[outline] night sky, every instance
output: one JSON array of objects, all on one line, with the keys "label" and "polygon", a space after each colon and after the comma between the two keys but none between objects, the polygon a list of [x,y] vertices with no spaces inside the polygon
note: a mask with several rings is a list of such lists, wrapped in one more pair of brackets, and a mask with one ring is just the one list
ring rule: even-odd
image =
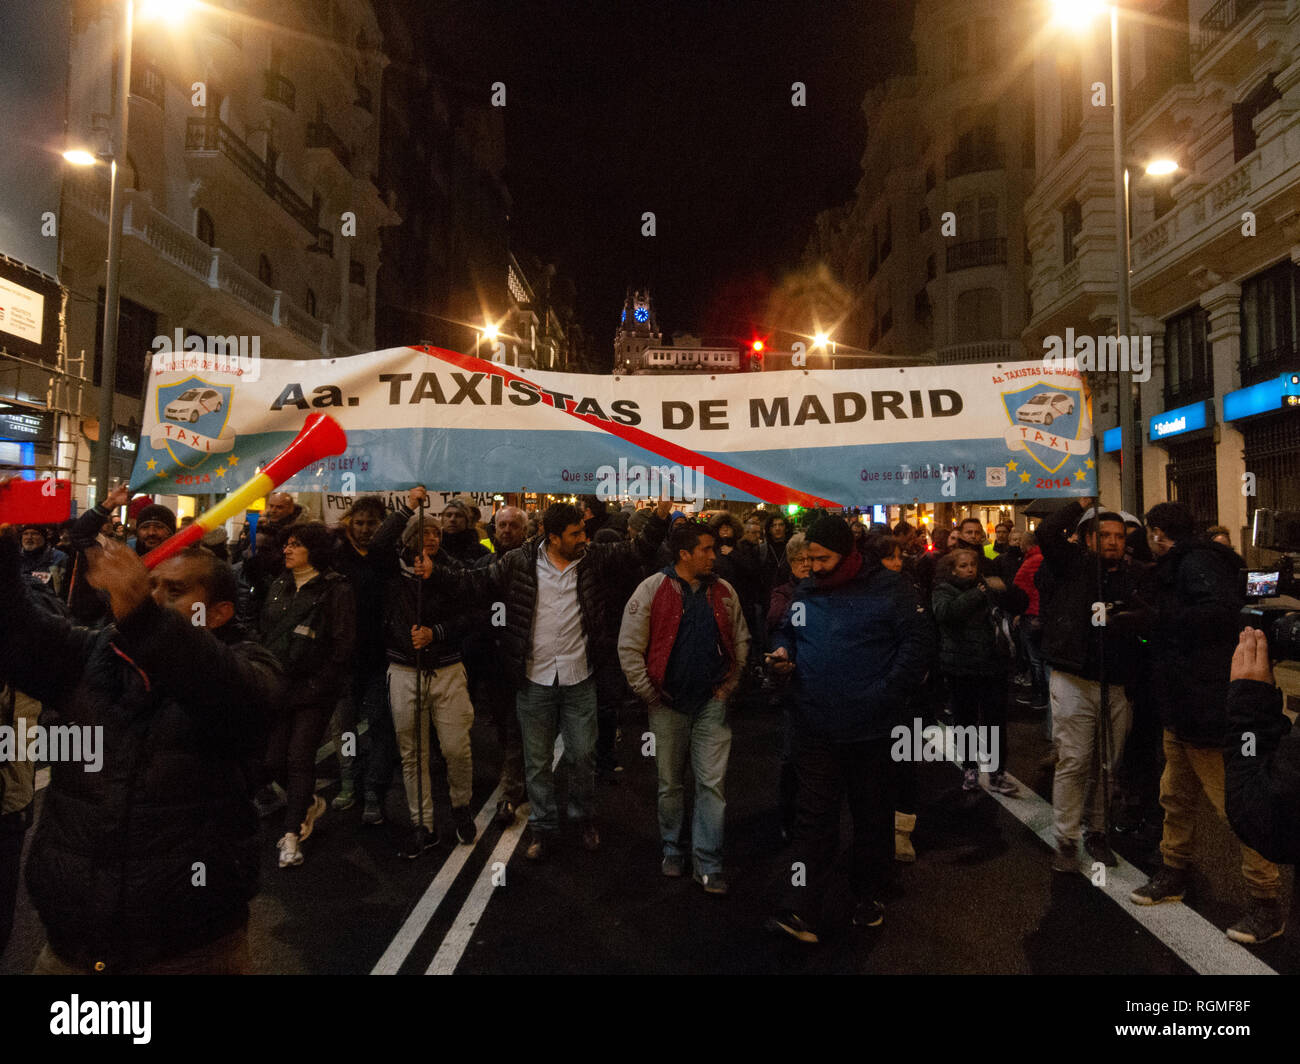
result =
[{"label": "night sky", "polygon": [[[627,284],[651,285],[662,330],[746,338],[761,322],[766,291],[784,269],[797,264],[817,213],[852,197],[867,130],[861,104],[869,85],[903,66],[912,6],[904,0],[819,0],[806,2],[503,3],[474,4],[480,24],[477,74],[507,84],[506,119],[512,246],[558,264],[578,285],[578,314],[602,354],[612,350],[612,337]],[[640,236],[642,211],[656,213],[657,236]],[[807,86],[807,107],[790,106],[794,80]]]}]

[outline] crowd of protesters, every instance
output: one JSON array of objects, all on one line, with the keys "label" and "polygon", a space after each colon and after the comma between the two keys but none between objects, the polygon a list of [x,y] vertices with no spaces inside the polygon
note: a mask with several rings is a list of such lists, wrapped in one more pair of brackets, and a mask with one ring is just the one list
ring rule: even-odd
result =
[{"label": "crowd of protesters", "polygon": [[[1300,791],[1278,721],[1264,728],[1266,784],[1223,750],[1229,716],[1277,716],[1267,659],[1239,629],[1244,561],[1217,535],[1198,533],[1186,506],[1163,502],[1138,518],[1066,502],[1031,532],[968,518],[936,532],[812,511],[799,525],[781,511],[715,512],[687,519],[667,500],[637,509],[590,496],[534,514],[506,505],[487,517],[462,496],[437,507],[418,485],[393,500],[359,497],[334,528],[307,518],[289,493],[272,493],[259,520],[229,543],[221,530],[149,573],[140,559],[178,529],[177,516],[159,503],[131,504],[131,532],[110,516],[129,501],[122,488],[60,531],[28,524],[0,538],[0,639],[5,718],[105,724],[111,765],[95,776],[56,764],[27,863],[27,886],[49,937],[37,971],[247,971],[248,902],[257,889],[258,817],[279,817],[278,865],[303,865],[320,818],[362,802],[362,825],[401,824],[396,856],[413,861],[441,845],[474,844],[479,832],[471,807],[476,709],[495,727],[500,791],[492,823],[508,829],[527,806],[526,860],[544,861],[569,829],[589,852],[602,847],[597,781],[617,782],[620,727],[639,711],[653,736],[662,876],[691,876],[708,895],[728,894],[725,835],[732,706],[738,699],[779,710],[783,727],[779,775],[770,782],[784,856],[805,871],[773,888],[769,929],[812,944],[824,933],[845,800],[852,818],[849,871],[854,926],[879,926],[895,863],[916,861],[917,766],[892,753],[898,728],[929,718],[972,738],[959,753],[963,801],[987,791],[1017,801],[1007,716],[1014,705],[1041,722],[1052,751],[1036,768],[1051,773],[1055,872],[1079,872],[1079,846],[1091,860],[1114,866],[1110,829],[1159,838],[1160,865],[1131,902],[1148,906],[1185,897],[1201,797],[1223,818],[1239,807],[1261,849],[1241,842],[1241,873],[1251,904],[1227,935],[1248,945],[1279,936],[1286,927],[1277,860],[1295,860],[1295,834],[1271,830],[1269,802]],[[23,836],[33,819],[31,778],[5,763],[0,847],[0,949],[8,932]],[[330,740],[338,757],[339,789],[329,806],[317,792],[317,752]],[[182,886],[200,853],[212,885],[200,904]],[[450,805],[450,824],[435,824],[435,805]]]}]

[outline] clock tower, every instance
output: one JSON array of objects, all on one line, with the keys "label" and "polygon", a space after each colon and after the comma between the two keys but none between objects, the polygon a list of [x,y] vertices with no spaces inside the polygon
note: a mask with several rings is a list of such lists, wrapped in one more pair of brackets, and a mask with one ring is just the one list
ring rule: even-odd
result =
[{"label": "clock tower", "polygon": [[662,338],[649,290],[635,292],[628,288],[615,339],[614,373],[636,372],[643,369],[643,354],[647,347],[660,345]]}]

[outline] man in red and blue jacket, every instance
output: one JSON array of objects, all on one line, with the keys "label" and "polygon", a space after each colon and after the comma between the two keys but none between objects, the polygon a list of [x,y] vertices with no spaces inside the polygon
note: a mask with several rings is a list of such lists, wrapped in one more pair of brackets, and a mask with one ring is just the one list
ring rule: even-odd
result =
[{"label": "man in red and blue jacket", "polygon": [[696,786],[692,836],[694,878],[709,894],[726,895],[728,888],[722,864],[725,805],[724,783],[731,742],[726,709],[742,674],[751,640],[737,593],[730,584],[712,574],[715,558],[713,533],[706,524],[682,520],[674,523],[668,543],[676,562],[641,582],[625,607],[618,643],[619,660],[631,688],[647,703],[658,774],[658,815],[664,852],[661,870],[666,877],[681,877],[686,860],[682,848],[685,762],[689,750]]}]

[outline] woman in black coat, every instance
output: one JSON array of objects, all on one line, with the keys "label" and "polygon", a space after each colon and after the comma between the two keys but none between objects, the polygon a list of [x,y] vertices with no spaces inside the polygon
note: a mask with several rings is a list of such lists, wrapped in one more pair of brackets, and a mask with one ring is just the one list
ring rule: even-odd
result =
[{"label": "woman in black coat", "polygon": [[284,543],[285,570],[271,585],[259,619],[262,642],[279,661],[285,677],[283,711],[267,745],[266,780],[280,782],[287,792],[283,837],[278,841],[280,868],[302,864],[300,843],[312,834],[314,823],[325,810],[325,801],[314,793],[315,757],[330,716],[348,679],[355,642],[355,604],[352,589],[343,577],[328,568],[335,543],[325,525],[317,522],[298,522],[287,530]]}]

